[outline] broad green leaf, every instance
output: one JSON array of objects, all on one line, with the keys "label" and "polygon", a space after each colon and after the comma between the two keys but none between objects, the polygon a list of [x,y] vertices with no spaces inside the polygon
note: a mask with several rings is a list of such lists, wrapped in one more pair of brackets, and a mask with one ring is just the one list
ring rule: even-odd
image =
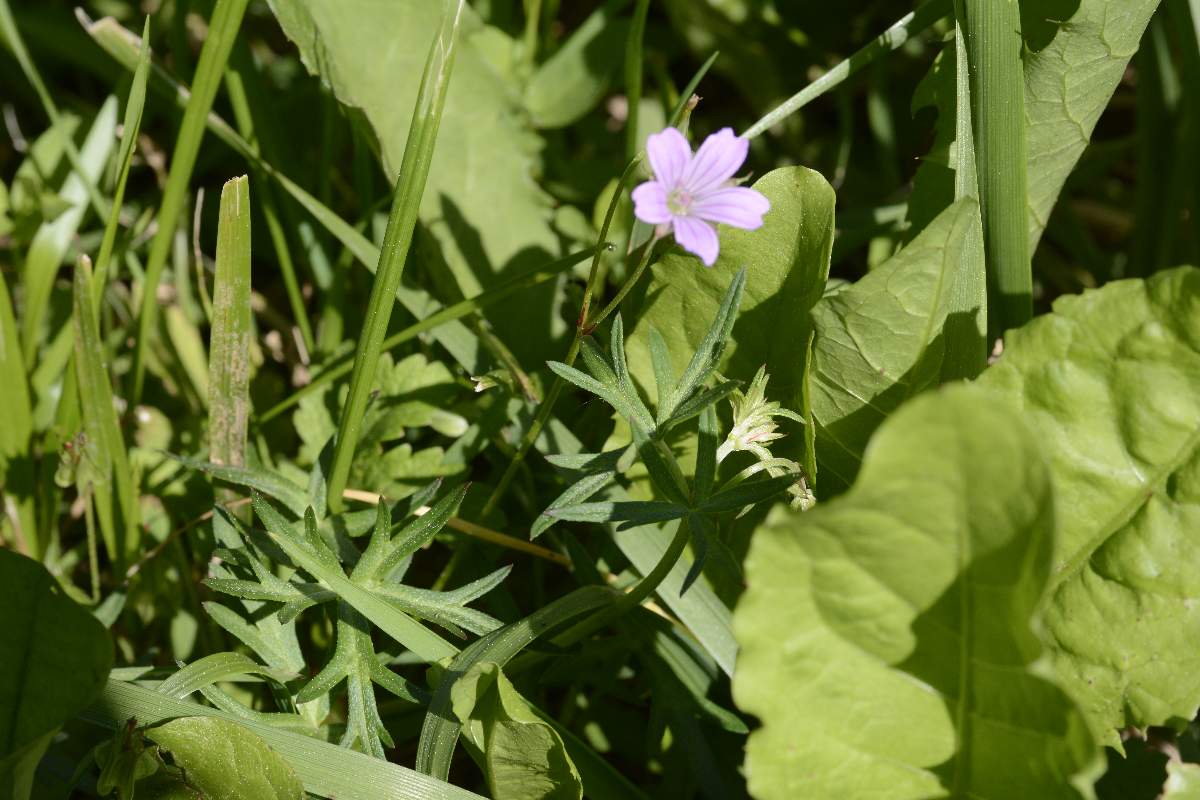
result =
[{"label": "broad green leaf", "polygon": [[251,374],[250,353],[253,337],[251,307],[251,213],[248,178],[244,176],[226,182],[221,192],[215,276],[213,290],[213,311],[208,362],[209,458],[214,463],[235,466],[243,466],[250,408],[249,387]]},{"label": "broad green leaf", "polygon": [[0,757],[0,795],[8,800],[31,800],[36,772],[38,766],[59,729],[56,725],[54,728],[13,751]]},{"label": "broad green leaf", "polygon": [[482,753],[490,792],[496,800],[581,800],[583,786],[578,772],[557,732],[537,715],[531,705],[520,695],[499,666],[491,661],[474,665],[454,682],[451,694],[453,712],[463,726],[464,738]]},{"label": "broad green leaf", "polygon": [[1163,800],[1200,800],[1200,765],[1193,763],[1185,763],[1177,761],[1170,761],[1167,766],[1168,776],[1162,796]]},{"label": "broad green leaf", "polygon": [[1003,357],[978,381],[994,395],[1008,400],[1036,434],[1049,461],[1055,484],[1059,527],[1045,617],[1046,639],[1058,677],[1082,705],[1097,737],[1119,747],[1118,729],[1192,719],[1200,702],[1200,681],[1194,667],[1195,643],[1200,637],[1200,610],[1193,601],[1200,589],[1200,551],[1194,537],[1200,526],[1200,269],[1183,268],[1158,274],[1147,281],[1120,281],[1080,296],[1060,298],[1054,312],[1007,336]]},{"label": "broad green leaf", "polygon": [[112,664],[113,654],[108,632],[94,616],[65,596],[53,577],[40,563],[0,548],[0,627],[5,633],[0,639],[0,761],[8,758],[77,714],[100,693]]},{"label": "broad green leaf", "polygon": [[[503,274],[545,260],[545,254],[557,252],[559,244],[550,226],[549,201],[532,179],[539,139],[520,119],[518,100],[473,41],[483,28],[472,10],[463,13],[456,63],[421,210],[421,221],[429,228],[463,295],[471,296],[499,282]],[[448,5],[440,0],[399,0],[383,4],[369,0],[271,0],[270,5],[288,37],[298,45],[303,63],[329,85],[342,103],[362,110],[378,138],[385,171],[391,180],[398,173],[429,42],[439,27]],[[548,333],[554,306],[545,290],[531,294],[531,301],[489,313],[506,342],[530,342],[537,337],[521,331]],[[534,323],[530,309],[544,309],[544,319]],[[548,341],[540,341],[535,349],[548,355]]]},{"label": "broad green leaf", "polygon": [[764,723],[748,740],[746,769],[751,793],[759,800],[856,797],[919,798],[1084,797],[1071,784],[1097,754],[1082,714],[1062,690],[1038,674],[1035,663],[1043,650],[1031,627],[1050,573],[1055,521],[1050,476],[1035,439],[1012,410],[975,387],[954,387],[910,401],[878,430],[854,487],[845,495],[805,513],[778,512],[754,535],[746,565],[747,589],[735,611],[734,629],[742,648],[733,681],[735,702]]},{"label": "broad green leaf", "polygon": [[145,736],[170,753],[177,767],[183,771],[187,784],[213,800],[304,800],[304,788],[294,771],[285,760],[252,731],[234,722],[213,716],[195,716],[177,719],[146,729]]},{"label": "broad green leaf", "polygon": [[1080,0],[1076,13],[1064,22],[1048,46],[1038,52],[1025,55],[1025,90],[1030,238],[1032,247],[1038,243],[1065,182],[1089,142],[1092,133],[1133,56],[1150,19],[1160,0]]},{"label": "broad green leaf", "polygon": [[629,22],[618,13],[625,3],[618,1],[607,3],[592,13],[571,35],[563,45],[535,71],[524,90],[524,103],[538,128],[563,128],[576,121],[594,108],[605,95],[621,63]]},{"label": "broad green leaf", "polygon": [[972,225],[977,223],[977,203],[967,198],[951,206],[896,256],[849,287],[818,302],[812,314],[816,332],[813,348],[810,389],[823,486],[848,487],[858,470],[865,446],[876,428],[908,398],[939,383],[945,344],[943,333],[955,277]]}]

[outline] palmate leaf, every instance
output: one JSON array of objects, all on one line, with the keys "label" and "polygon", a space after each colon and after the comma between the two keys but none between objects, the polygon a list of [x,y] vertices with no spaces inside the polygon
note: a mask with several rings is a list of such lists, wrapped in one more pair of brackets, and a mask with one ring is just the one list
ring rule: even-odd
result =
[{"label": "palmate leaf", "polygon": [[972,223],[977,224],[977,204],[968,199],[953,204],[897,255],[848,288],[817,302],[812,314],[816,332],[813,348],[810,391],[824,485],[843,489],[853,481],[867,443],[874,431],[904,400],[938,383],[945,349],[944,331],[955,272],[962,259]]},{"label": "palmate leaf", "polygon": [[425,660],[435,661],[458,652],[456,648],[409,616],[367,590],[362,588],[348,578],[335,555],[320,538],[311,510],[305,514],[305,536],[300,540],[289,534],[287,522],[259,495],[255,494],[255,511],[266,527],[273,542],[282,549],[291,560],[323,583],[343,600],[398,642]]},{"label": "palmate leaf", "polygon": [[379,714],[372,684],[378,684],[399,698],[414,703],[427,702],[428,694],[421,687],[394,673],[381,663],[372,645],[369,622],[345,602],[338,602],[335,651],[320,672],[300,690],[296,698],[298,702],[309,702],[328,694],[344,680],[346,684],[348,704],[346,728],[338,745],[348,748],[356,748],[379,759],[384,759],[384,744],[391,748],[394,743]]},{"label": "palmate leaf", "polygon": [[989,392],[1012,403],[1037,436],[1051,465],[1059,508],[1059,532],[1045,618],[1047,641],[1058,677],[1079,700],[1097,737],[1119,747],[1118,729],[1131,725],[1141,727],[1195,717],[1200,698],[1195,644],[1200,638],[1200,611],[1194,600],[1200,592],[1200,550],[1195,537],[1200,528],[1200,269],[1184,268],[1158,274],[1147,281],[1120,281],[1079,296],[1059,299],[1052,313],[1009,335],[1003,357],[978,382]]},{"label": "palmate leaf", "polygon": [[1032,668],[1042,649],[1030,626],[1050,573],[1055,513],[1050,478],[1034,437],[1010,408],[976,387],[956,387],[910,401],[878,430],[854,487],[847,494],[805,513],[779,512],[755,534],[746,565],[747,589],[735,612],[734,629],[742,649],[732,686],[737,704],[764,722],[749,740],[746,765],[750,791],[758,800],[859,797],[918,798],[1083,797],[1071,784],[1097,753],[1083,716],[1068,696]]}]

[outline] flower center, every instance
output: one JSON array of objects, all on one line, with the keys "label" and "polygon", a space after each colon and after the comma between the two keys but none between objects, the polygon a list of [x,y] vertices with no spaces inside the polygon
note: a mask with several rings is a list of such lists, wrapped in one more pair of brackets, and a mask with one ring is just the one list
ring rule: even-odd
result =
[{"label": "flower center", "polygon": [[693,199],[692,194],[682,187],[677,187],[668,194],[666,202],[669,210],[672,215],[679,216],[685,216],[689,214]]}]

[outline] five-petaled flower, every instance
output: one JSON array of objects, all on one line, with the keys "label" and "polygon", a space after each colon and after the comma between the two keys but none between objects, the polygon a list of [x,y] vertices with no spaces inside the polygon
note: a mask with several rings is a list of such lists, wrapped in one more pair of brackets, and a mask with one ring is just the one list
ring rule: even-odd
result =
[{"label": "five-petaled flower", "polygon": [[706,266],[713,266],[719,251],[719,240],[713,222],[752,230],[762,226],[762,216],[770,209],[770,203],[762,194],[752,189],[736,186],[732,179],[745,161],[749,143],[747,139],[736,136],[730,128],[724,128],[707,138],[694,154],[684,136],[673,127],[648,137],[647,152],[653,173],[653,179],[641,184],[632,193],[637,218],[658,227],[661,236],[673,229],[676,241],[685,249],[699,257]]}]

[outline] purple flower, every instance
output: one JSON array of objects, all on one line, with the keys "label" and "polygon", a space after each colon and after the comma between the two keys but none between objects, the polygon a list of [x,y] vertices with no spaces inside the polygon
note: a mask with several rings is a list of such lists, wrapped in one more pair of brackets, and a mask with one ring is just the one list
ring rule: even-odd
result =
[{"label": "purple flower", "polygon": [[718,256],[719,242],[714,222],[752,230],[762,226],[762,217],[770,208],[770,202],[758,191],[733,185],[732,178],[746,159],[749,143],[747,139],[736,136],[730,128],[724,128],[707,138],[694,155],[685,137],[678,130],[670,127],[648,137],[647,151],[654,178],[638,186],[632,193],[637,219],[660,227],[660,235],[673,229],[676,241],[685,249],[699,257],[706,266],[712,266]]}]

